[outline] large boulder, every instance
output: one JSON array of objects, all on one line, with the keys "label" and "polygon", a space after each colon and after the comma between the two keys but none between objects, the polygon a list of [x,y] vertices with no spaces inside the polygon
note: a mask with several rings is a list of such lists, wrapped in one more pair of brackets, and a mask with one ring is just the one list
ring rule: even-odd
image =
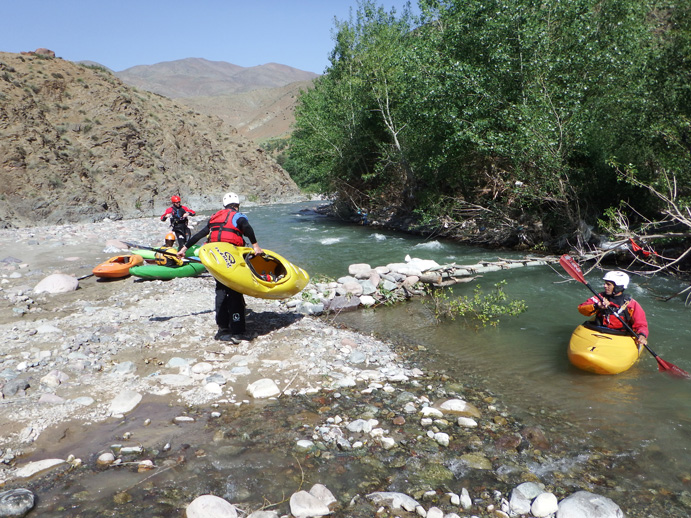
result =
[{"label": "large boulder", "polygon": [[34,288],[34,293],[48,293],[52,294],[72,292],[78,289],[78,279],[73,276],[65,274],[52,274],[40,281]]}]

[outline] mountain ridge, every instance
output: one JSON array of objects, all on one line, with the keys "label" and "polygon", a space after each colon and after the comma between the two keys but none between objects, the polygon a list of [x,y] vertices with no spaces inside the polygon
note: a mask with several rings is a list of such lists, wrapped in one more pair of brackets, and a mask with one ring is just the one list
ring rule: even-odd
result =
[{"label": "mountain ridge", "polygon": [[212,61],[201,58],[185,58],[179,60],[169,61],[148,65],[139,65],[114,73],[118,78],[130,85],[172,98],[180,98],[234,94],[261,88],[271,88],[282,87],[293,82],[313,80],[319,76],[315,73],[303,71],[286,65],[271,63],[250,67],[244,67],[221,61]]}]

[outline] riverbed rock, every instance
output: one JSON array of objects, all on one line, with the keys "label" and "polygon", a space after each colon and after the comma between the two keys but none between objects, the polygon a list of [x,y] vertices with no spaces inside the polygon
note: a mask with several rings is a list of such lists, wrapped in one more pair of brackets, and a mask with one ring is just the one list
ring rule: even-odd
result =
[{"label": "riverbed rock", "polygon": [[17,518],[22,518],[34,507],[35,501],[35,496],[29,489],[22,488],[0,492],[0,517]]},{"label": "riverbed rock", "polygon": [[616,503],[609,498],[586,491],[579,491],[561,500],[560,504],[555,518],[624,518],[624,513]]},{"label": "riverbed rock", "polygon": [[110,402],[110,413],[114,415],[125,414],[134,409],[142,400],[142,395],[135,391],[131,390],[124,390]]},{"label": "riverbed rock", "polygon": [[441,402],[437,407],[445,414],[449,414],[474,418],[481,418],[481,413],[477,407],[461,399],[451,399]]},{"label": "riverbed rock", "polygon": [[525,482],[514,488],[511,493],[509,503],[511,512],[520,515],[529,513],[531,509],[531,503],[537,496],[543,492],[543,488],[535,482]]},{"label": "riverbed rock", "polygon": [[247,518],[279,518],[279,514],[274,511],[271,511],[259,510],[250,514]]},{"label": "riverbed rock", "polygon": [[64,274],[52,274],[40,281],[34,288],[34,293],[43,293],[56,294],[74,291],[78,288],[79,282],[76,277]]},{"label": "riverbed rock", "polygon": [[237,510],[234,505],[221,498],[214,495],[201,495],[190,503],[186,510],[186,518],[237,518]]},{"label": "riverbed rock", "polygon": [[545,492],[537,496],[532,503],[530,510],[534,517],[539,518],[546,518],[557,512],[559,506],[557,497],[553,493]]},{"label": "riverbed rock", "polygon": [[16,478],[29,478],[33,476],[65,463],[64,459],[43,459],[45,460],[33,461],[19,468],[15,474]]},{"label": "riverbed rock", "polygon": [[469,453],[461,456],[461,460],[463,460],[469,467],[482,470],[488,470],[492,469],[492,464],[490,460],[482,454],[478,453]]},{"label": "riverbed rock", "polygon": [[289,504],[290,506],[291,514],[296,518],[308,518],[312,517],[325,516],[331,513],[327,505],[315,496],[305,491],[299,491],[291,495]]},{"label": "riverbed rock", "polygon": [[278,396],[281,392],[277,385],[273,380],[266,378],[255,381],[247,386],[247,394],[257,399],[268,398]]},{"label": "riverbed rock", "polygon": [[371,276],[372,269],[370,265],[365,263],[358,263],[349,265],[348,274],[360,280],[367,279]]},{"label": "riverbed rock", "polygon": [[337,500],[331,491],[327,487],[322,484],[314,484],[309,491],[310,494],[318,499],[328,506],[337,502]]},{"label": "riverbed rock", "polygon": [[419,505],[420,506],[419,502],[413,498],[403,493],[393,492],[374,492],[367,495],[367,498],[375,504],[375,505],[386,506],[393,510],[402,509],[413,513]]},{"label": "riverbed rock", "polygon": [[[325,311],[334,312],[345,312],[357,310],[360,304],[360,300],[359,297],[353,296],[348,297],[343,295],[337,295],[325,305]],[[359,290],[362,287],[358,284]]]}]

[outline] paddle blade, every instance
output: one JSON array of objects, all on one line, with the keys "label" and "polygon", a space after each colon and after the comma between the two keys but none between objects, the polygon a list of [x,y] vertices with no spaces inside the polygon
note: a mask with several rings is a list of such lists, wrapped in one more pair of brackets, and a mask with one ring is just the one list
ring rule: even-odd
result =
[{"label": "paddle blade", "polygon": [[573,258],[566,254],[565,254],[560,257],[559,262],[560,264],[569,275],[576,280],[584,284],[587,284],[580,267]]},{"label": "paddle blade", "polygon": [[666,361],[657,356],[656,355],[656,359],[658,364],[658,368],[660,372],[665,372],[674,377],[679,378],[687,379],[691,379],[691,375],[687,372],[677,366]]}]

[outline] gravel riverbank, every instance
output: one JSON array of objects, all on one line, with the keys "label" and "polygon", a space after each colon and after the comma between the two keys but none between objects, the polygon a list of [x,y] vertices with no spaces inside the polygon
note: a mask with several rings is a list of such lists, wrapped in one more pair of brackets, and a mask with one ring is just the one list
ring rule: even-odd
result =
[{"label": "gravel riverbank", "polygon": [[[248,298],[250,339],[236,344],[214,341],[213,279],[208,276],[161,281],[81,279],[77,291],[52,295],[33,292],[39,281],[54,272],[83,277],[97,264],[117,253],[105,248],[108,239],[124,239],[154,246],[159,243],[162,226],[156,218],[0,231],[0,332],[3,337],[0,364],[0,489],[8,493],[28,488],[37,502],[22,493],[16,500],[41,510],[40,516],[61,516],[57,494],[66,477],[100,479],[104,470],[128,465],[130,483],[112,484],[111,516],[141,515],[152,500],[136,490],[158,492],[153,516],[194,516],[195,498],[208,492],[225,499],[233,509],[220,504],[218,517],[260,511],[255,517],[324,515],[324,509],[296,490],[309,482],[325,484],[335,497],[333,502],[318,488],[311,493],[336,516],[515,516],[589,516],[569,513],[569,505],[583,513],[586,506],[605,501],[608,513],[591,516],[623,516],[614,502],[595,493],[618,491],[606,483],[608,455],[601,452],[541,479],[533,468],[561,457],[576,458],[574,452],[560,451],[560,440],[539,428],[521,426],[489,391],[421,370],[415,357],[375,338],[332,325],[329,318],[302,314],[289,302]],[[273,482],[262,487],[249,476],[243,490],[208,480],[182,483],[180,475],[152,488],[142,481],[182,463],[181,444],[197,466],[247,454],[251,444],[298,461],[302,473],[287,475],[277,468]],[[103,490],[91,486],[89,496],[72,501],[82,516],[102,516],[88,501]],[[657,501],[636,502],[628,516],[649,516]],[[295,490],[278,504],[266,506],[266,499],[276,501]],[[172,484],[178,492],[175,499],[166,493]],[[0,516],[22,516],[4,513],[0,492]],[[350,470],[365,470],[356,477],[346,473]],[[413,343],[406,349],[419,353]],[[183,440],[180,427],[188,427]]]}]

